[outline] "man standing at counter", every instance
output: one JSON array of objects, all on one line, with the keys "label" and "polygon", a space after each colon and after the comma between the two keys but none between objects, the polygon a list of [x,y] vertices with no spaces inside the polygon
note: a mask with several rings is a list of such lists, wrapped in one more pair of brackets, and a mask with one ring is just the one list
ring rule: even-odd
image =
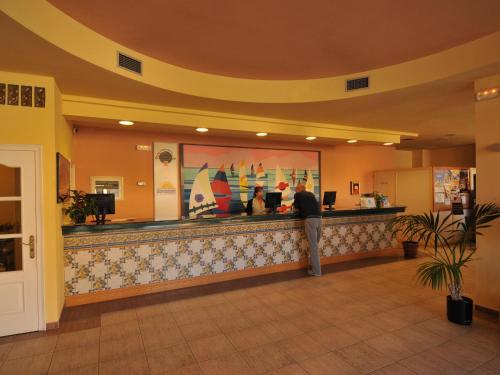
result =
[{"label": "man standing at counter", "polygon": [[310,262],[310,268],[308,271],[309,275],[314,276],[321,276],[321,268],[318,244],[321,238],[321,217],[319,204],[316,199],[315,195],[311,192],[306,191],[304,184],[298,184],[296,188],[296,192],[294,196],[294,206],[296,210],[298,210],[300,217],[305,219],[305,230],[310,246],[310,252],[309,256]]}]

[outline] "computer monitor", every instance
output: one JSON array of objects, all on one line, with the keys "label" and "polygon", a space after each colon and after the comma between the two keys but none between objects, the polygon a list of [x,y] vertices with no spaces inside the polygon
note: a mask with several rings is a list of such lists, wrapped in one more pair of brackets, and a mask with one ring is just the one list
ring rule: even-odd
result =
[{"label": "computer monitor", "polygon": [[103,224],[107,221],[105,218],[107,214],[115,214],[115,198],[114,194],[87,194],[86,196],[89,201],[93,204],[94,213],[96,220],[95,219],[96,224]]},{"label": "computer monitor", "polygon": [[275,213],[276,209],[281,206],[281,202],[282,194],[281,192],[268,192],[266,193],[265,202],[265,206],[266,208],[270,208],[273,213]]},{"label": "computer monitor", "polygon": [[332,210],[332,206],[335,205],[336,199],[336,191],[326,191],[324,192],[323,201],[323,205],[328,207],[329,210]]}]

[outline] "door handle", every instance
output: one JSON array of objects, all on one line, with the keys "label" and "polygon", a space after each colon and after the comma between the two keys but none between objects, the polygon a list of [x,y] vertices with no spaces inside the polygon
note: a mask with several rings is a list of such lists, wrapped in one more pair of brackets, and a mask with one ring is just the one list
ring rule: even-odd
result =
[{"label": "door handle", "polygon": [[30,258],[33,259],[35,258],[36,254],[35,243],[35,239],[34,235],[30,235],[29,239],[29,243],[24,243],[23,241],[23,245],[29,246],[30,252]]}]

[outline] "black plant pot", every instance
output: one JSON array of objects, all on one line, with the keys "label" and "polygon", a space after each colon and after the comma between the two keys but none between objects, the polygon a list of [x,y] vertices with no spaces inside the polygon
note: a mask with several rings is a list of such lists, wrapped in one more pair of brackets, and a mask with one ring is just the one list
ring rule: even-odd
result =
[{"label": "black plant pot", "polygon": [[404,258],[407,259],[413,259],[417,257],[419,243],[415,241],[403,241]]},{"label": "black plant pot", "polygon": [[467,297],[462,297],[462,300],[454,301],[449,294],[447,297],[447,317],[449,321],[462,325],[471,325],[473,318],[473,300]]}]

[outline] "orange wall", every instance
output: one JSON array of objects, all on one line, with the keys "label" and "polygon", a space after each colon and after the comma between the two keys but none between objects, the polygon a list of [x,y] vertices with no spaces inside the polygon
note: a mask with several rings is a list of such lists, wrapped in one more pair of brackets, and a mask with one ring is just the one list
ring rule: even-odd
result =
[{"label": "orange wall", "polygon": [[[90,176],[124,176],[124,200],[116,202],[116,218],[150,218],[154,216],[152,151],[136,151],[136,145],[141,144],[152,145],[153,142],[171,142],[255,147],[283,148],[321,151],[321,191],[337,190],[337,207],[351,207],[358,203],[360,198],[349,194],[349,181],[355,180],[360,182],[361,192],[371,192],[373,188],[373,170],[396,169],[396,151],[393,147],[348,145],[334,146],[314,146],[314,144],[283,142],[267,140],[248,140],[200,135],[169,135],[165,133],[90,128],[82,127],[73,137],[74,154],[73,161],[76,167],[76,189],[90,191]],[[136,181],[146,181],[146,187],[136,187]]]}]

